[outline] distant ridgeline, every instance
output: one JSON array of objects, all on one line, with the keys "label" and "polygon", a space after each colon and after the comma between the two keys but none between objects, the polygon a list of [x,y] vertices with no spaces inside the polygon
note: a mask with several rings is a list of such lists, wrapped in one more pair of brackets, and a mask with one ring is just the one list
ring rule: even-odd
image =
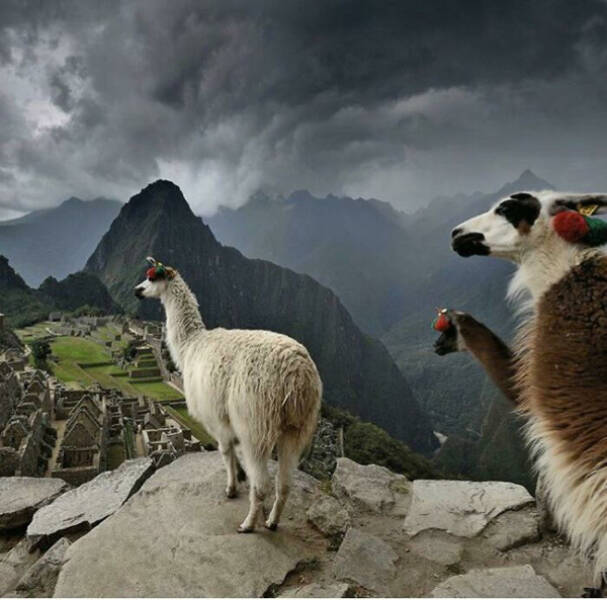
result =
[{"label": "distant ridgeline", "polygon": [[416,451],[429,453],[438,446],[430,421],[415,399],[405,379],[381,342],[361,332],[336,295],[313,279],[266,261],[246,259],[238,250],[220,244],[200,218],[194,215],[178,187],[169,181],[156,181],[129,200],[113,223],[86,264],[85,270],[99,276],[115,299],[127,310],[136,311],[144,318],[162,319],[162,309],[158,304],[145,301],[139,305],[133,294],[133,288],[143,277],[146,256],[151,255],[178,269],[197,296],[203,318],[208,327],[218,326],[267,329],[288,334],[306,345],[319,368],[325,389],[324,398],[330,405],[345,408],[363,419],[377,424]]},{"label": "distant ridgeline", "polygon": [[56,310],[72,311],[84,306],[106,313],[115,313],[121,311],[120,307],[114,302],[106,288],[99,278],[90,273],[81,272],[70,275],[62,281],[58,281],[50,277],[36,290],[29,287],[10,265],[6,257],[0,255],[0,311],[6,315],[6,319],[8,327],[22,327],[47,318],[50,312]]},{"label": "distant ridgeline", "polygon": [[0,221],[0,255],[6,256],[13,267],[29,286],[37,287],[48,275],[60,279],[81,269],[101,237],[120,210],[121,205],[118,201],[100,198],[86,202],[76,198],[70,198],[57,207],[35,211],[20,218],[7,221]]}]

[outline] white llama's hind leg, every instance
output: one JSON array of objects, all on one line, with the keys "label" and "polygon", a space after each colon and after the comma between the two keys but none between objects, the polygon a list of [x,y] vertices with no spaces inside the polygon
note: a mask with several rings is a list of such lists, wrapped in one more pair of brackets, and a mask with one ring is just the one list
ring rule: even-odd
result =
[{"label": "white llama's hind leg", "polygon": [[228,438],[217,442],[226,468],[227,476],[227,483],[225,493],[228,498],[235,498],[237,495],[237,467],[236,456],[234,446],[234,441]]},{"label": "white llama's hind leg", "polygon": [[268,529],[273,530],[277,528],[280,518],[289,494],[293,470],[297,467],[302,450],[300,441],[297,435],[289,434],[283,434],[277,443],[278,465],[275,481],[276,493],[276,497],[269,517],[264,524]]},{"label": "white llama's hind leg", "polygon": [[268,458],[257,456],[249,445],[241,441],[242,453],[244,461],[244,466],[249,482],[249,511],[245,519],[237,530],[241,533],[248,533],[253,531],[258,518],[259,513],[263,511],[264,507],[264,501],[270,486],[270,478],[267,466]]}]

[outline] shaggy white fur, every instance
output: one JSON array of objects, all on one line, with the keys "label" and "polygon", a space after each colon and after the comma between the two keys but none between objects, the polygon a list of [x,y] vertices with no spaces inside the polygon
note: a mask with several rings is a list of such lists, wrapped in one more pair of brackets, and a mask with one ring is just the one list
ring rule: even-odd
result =
[{"label": "shaggy white fur", "polygon": [[322,384],[316,367],[305,347],[287,336],[263,330],[229,330],[221,328],[207,330],[202,321],[195,296],[178,273],[170,269],[171,278],[144,281],[135,288],[139,297],[158,297],[165,307],[167,345],[174,361],[183,374],[186,401],[189,413],[203,424],[217,441],[227,468],[227,497],[235,497],[237,484],[236,451],[248,476],[250,487],[250,506],[248,514],[238,530],[243,533],[253,531],[269,487],[270,480],[267,463],[275,446],[277,451],[276,498],[265,524],[268,529],[276,529],[289,492],[291,476],[305,447],[309,444],[316,427],[322,394]]},{"label": "shaggy white fur", "polygon": [[[500,203],[488,211],[461,224],[454,231],[454,235],[483,234],[482,243],[488,251],[484,253],[508,259],[516,263],[518,268],[510,284],[508,296],[521,304],[520,312],[527,314],[519,332],[515,344],[519,368],[517,378],[525,406],[521,413],[527,418],[526,437],[552,513],[561,529],[569,536],[573,546],[590,559],[594,567],[595,584],[600,583],[607,566],[607,493],[607,470],[599,463],[591,473],[578,461],[571,459],[571,450],[540,411],[533,408],[534,384],[530,371],[537,320],[537,306],[544,293],[577,265],[594,255],[604,255],[603,250],[570,243],[558,236],[551,226],[551,218],[563,203],[572,203],[568,208],[574,208],[577,202],[594,198],[601,213],[607,209],[607,196],[598,194],[578,195],[546,191],[529,193],[539,200],[540,208],[536,220],[527,228],[516,227],[496,209]],[[580,398],[590,390],[579,390]]]}]

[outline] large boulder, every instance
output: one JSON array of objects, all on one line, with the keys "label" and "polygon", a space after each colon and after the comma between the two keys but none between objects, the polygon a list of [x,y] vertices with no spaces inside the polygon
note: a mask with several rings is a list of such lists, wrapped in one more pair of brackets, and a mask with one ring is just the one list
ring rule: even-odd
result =
[{"label": "large boulder", "polygon": [[387,543],[378,537],[355,528],[351,527],[347,532],[336,556],[333,567],[333,572],[335,579],[340,580],[350,581],[372,592],[382,595],[389,595],[389,586],[396,574],[395,564],[398,559],[398,555],[394,551]]},{"label": "large boulder", "polygon": [[19,595],[25,597],[52,597],[58,576],[60,570],[64,562],[66,552],[70,544],[69,540],[64,537],[59,540],[39,559],[25,572],[16,585],[16,590]]},{"label": "large boulder", "polygon": [[0,477],[0,531],[21,527],[28,524],[37,510],[50,502],[70,487],[62,479],[24,477]]},{"label": "large boulder", "polygon": [[219,452],[187,454],[156,472],[120,510],[70,546],[67,553],[67,561],[59,576],[54,595],[64,597],[82,596],[105,597],[109,596],[256,597],[283,581],[288,573],[301,561],[313,558],[315,551],[323,552],[325,543],[306,522],[306,511],[316,492],[317,481],[300,471],[295,473],[291,494],[278,530],[272,533],[262,527],[252,534],[237,534],[237,528],[248,510],[247,493],[231,501],[225,498],[225,469]]},{"label": "large boulder", "polygon": [[307,512],[307,517],[309,522],[331,540],[332,547],[336,548],[342,540],[343,536],[350,524],[350,517],[348,513],[338,501],[331,496],[321,493],[311,505]]},{"label": "large boulder", "polygon": [[148,458],[140,458],[126,461],[115,470],[102,473],[90,481],[65,493],[36,513],[26,532],[31,543],[35,544],[42,540],[53,541],[65,533],[90,528],[115,512],[153,471],[152,461]]},{"label": "large boulder", "polygon": [[17,544],[7,553],[0,557],[0,596],[8,591],[13,590],[20,578],[31,565],[36,562],[39,556],[39,552],[29,553],[26,541],[22,540]]},{"label": "large boulder", "polygon": [[537,575],[531,565],[522,565],[510,567],[479,569],[474,569],[463,575],[454,576],[444,581],[435,588],[430,595],[437,598],[469,598],[473,597],[492,598],[549,598],[560,597],[558,590],[551,585],[544,577]]},{"label": "large boulder", "polygon": [[483,482],[436,480],[417,480],[413,482],[412,501],[404,525],[405,532],[410,535],[415,535],[422,531],[432,529],[442,530],[453,535],[469,538],[477,535],[495,518],[504,512],[534,506],[534,499],[523,486],[505,482]]},{"label": "large boulder", "polygon": [[396,474],[384,467],[376,465],[361,465],[347,458],[339,458],[332,479],[332,486],[333,492],[338,498],[351,502],[354,507],[375,512],[388,512],[405,515],[410,502],[409,493],[410,484],[405,476]]}]

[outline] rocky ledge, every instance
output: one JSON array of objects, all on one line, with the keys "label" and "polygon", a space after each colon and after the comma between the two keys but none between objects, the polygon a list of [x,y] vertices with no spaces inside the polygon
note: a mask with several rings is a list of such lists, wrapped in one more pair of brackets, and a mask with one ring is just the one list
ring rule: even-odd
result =
[{"label": "rocky ledge", "polygon": [[341,457],[331,481],[322,483],[298,470],[282,524],[276,533],[261,528],[253,535],[238,535],[236,529],[248,507],[245,485],[237,499],[226,500],[223,462],[217,451],[186,455],[153,473],[145,461],[127,461],[121,471],[104,474],[75,490],[48,488],[48,480],[39,479],[40,490],[28,488],[19,505],[10,505],[11,487],[37,485],[14,478],[0,478],[0,514],[17,514],[20,528],[0,532],[0,595],[25,597],[42,596],[78,597],[157,596],[343,597],[348,596],[519,597],[578,596],[591,579],[589,572],[560,538],[542,531],[533,498],[521,486],[500,482],[432,481],[407,479],[375,465],[363,466]]}]

